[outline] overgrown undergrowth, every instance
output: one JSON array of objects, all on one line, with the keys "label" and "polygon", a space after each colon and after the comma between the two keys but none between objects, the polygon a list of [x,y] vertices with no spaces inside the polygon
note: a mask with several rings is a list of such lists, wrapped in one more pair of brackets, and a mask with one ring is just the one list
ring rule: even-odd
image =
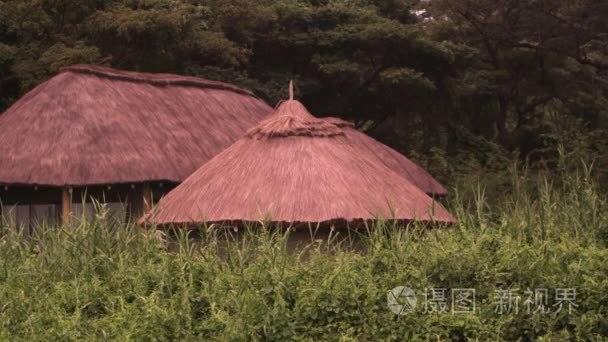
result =
[{"label": "overgrown undergrowth", "polygon": [[[513,190],[488,200],[481,188],[458,192],[450,200],[451,211],[457,216],[460,225],[446,229],[426,229],[420,226],[395,227],[379,222],[368,234],[356,239],[357,249],[347,242],[312,240],[302,252],[288,249],[288,234],[266,229],[247,232],[234,240],[219,230],[202,230],[196,244],[179,233],[173,249],[160,248],[155,232],[107,222],[101,210],[96,220],[63,227],[39,227],[29,241],[5,227],[0,238],[0,340],[277,340],[530,340],[602,340],[608,333],[608,212],[604,197],[584,170],[561,175],[557,184],[541,178],[535,186],[512,186]],[[387,306],[387,292],[398,286],[407,286],[417,292],[417,308],[411,313],[396,316]],[[475,289],[475,313],[452,313],[451,293],[457,288]],[[526,289],[548,289],[547,307],[552,312],[526,312]],[[509,289],[519,296],[518,312],[498,312],[499,291]],[[445,289],[447,312],[431,313],[427,294],[432,289]],[[577,291],[571,314],[565,306],[559,313],[554,291],[565,288]]]}]

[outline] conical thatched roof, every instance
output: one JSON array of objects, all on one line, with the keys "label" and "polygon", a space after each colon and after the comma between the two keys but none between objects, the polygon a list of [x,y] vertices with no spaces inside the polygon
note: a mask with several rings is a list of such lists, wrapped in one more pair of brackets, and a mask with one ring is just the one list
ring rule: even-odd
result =
[{"label": "conical thatched roof", "polygon": [[282,103],[274,113],[248,132],[243,138],[208,162],[160,201],[159,206],[144,218],[145,222],[163,225],[169,224],[212,223],[269,220],[273,222],[300,223],[355,222],[381,217],[403,221],[431,219],[442,222],[453,222],[454,218],[441,206],[405,178],[378,161],[369,149],[362,149],[347,136],[344,126],[332,120],[318,119],[309,114],[304,106],[298,101],[291,100]]},{"label": "conical thatched roof", "polygon": [[[363,149],[367,150],[376,157],[384,164],[394,171],[403,176],[412,183],[428,195],[443,196],[448,194],[447,190],[425,170],[399,152],[354,128],[353,124],[336,117],[327,117],[323,119],[340,127],[352,143]],[[300,113],[300,116],[308,118],[316,118],[307,111]],[[282,112],[276,111],[272,115],[281,115]]]},{"label": "conical thatched roof", "polygon": [[120,71],[108,68],[88,65],[78,65],[62,69],[60,73],[27,94],[0,116],[0,184],[30,184],[55,186],[103,184],[165,180],[180,182],[204,163],[229,146],[273,110],[270,107],[247,91],[228,84],[196,78],[165,74],[154,74]]},{"label": "conical thatched roof", "polygon": [[446,196],[448,193],[444,186],[435,179],[425,170],[399,152],[354,128],[352,124],[339,118],[331,117],[325,119],[344,128],[344,133],[356,144],[361,148],[366,149],[377,157],[387,166],[406,178],[412,183],[429,195]]}]

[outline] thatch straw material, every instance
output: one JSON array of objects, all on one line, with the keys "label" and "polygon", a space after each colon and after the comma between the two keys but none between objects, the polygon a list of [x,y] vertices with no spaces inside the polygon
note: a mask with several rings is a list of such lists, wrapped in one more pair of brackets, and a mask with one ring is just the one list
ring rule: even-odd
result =
[{"label": "thatch straw material", "polygon": [[[345,136],[343,129],[338,125],[329,121],[316,118],[312,116],[308,117],[303,115],[296,115],[287,113],[282,115],[273,114],[272,118],[264,120],[258,125],[249,131],[246,136],[253,139],[276,138],[294,136],[321,137],[331,137],[340,135]],[[300,112],[305,114],[306,110],[299,102],[294,101],[291,101],[279,107],[279,111],[286,111],[296,113]]]},{"label": "thatch straw material", "polygon": [[271,107],[247,91],[232,85],[191,77],[163,74],[136,73],[89,65],[77,65],[62,69],[59,74],[28,93],[0,116],[0,184],[46,185],[53,186],[74,186],[152,181],[167,181],[180,182],[211,158],[229,146],[272,111]]},{"label": "thatch straw material", "polygon": [[332,117],[327,117],[325,119],[343,128],[345,134],[360,148],[366,149],[382,161],[387,166],[401,175],[405,176],[408,180],[429,195],[442,196],[446,196],[448,193],[445,187],[434,178],[425,170],[399,152],[354,128],[352,124],[341,119]]},{"label": "thatch straw material", "polygon": [[158,207],[144,218],[141,222],[158,224],[227,223],[255,222],[261,220],[291,224],[306,223],[355,222],[371,220],[381,217],[397,221],[430,220],[442,222],[453,222],[454,218],[440,205],[411,183],[378,160],[369,149],[362,149],[348,137],[343,126],[334,121],[314,118],[301,103],[291,100],[282,103],[277,111],[248,132],[243,138],[208,162],[160,201]]},{"label": "thatch straw material", "polygon": [[[312,115],[298,102],[294,102],[290,106],[302,106],[302,108],[281,107],[272,114],[276,117],[289,116],[289,110],[294,110],[298,112],[300,117],[310,121],[309,125],[327,125],[331,124],[340,128],[338,131],[345,135],[355,144],[359,147],[367,150],[377,157],[380,161],[393,170],[407,178],[408,180],[429,195],[440,196],[444,196],[448,193],[444,186],[442,185],[421,167],[400,153],[390,147],[355,129],[353,124],[335,117],[328,117],[323,119],[321,123]],[[260,131],[267,128],[257,126]],[[258,132],[249,133],[254,135]]]}]

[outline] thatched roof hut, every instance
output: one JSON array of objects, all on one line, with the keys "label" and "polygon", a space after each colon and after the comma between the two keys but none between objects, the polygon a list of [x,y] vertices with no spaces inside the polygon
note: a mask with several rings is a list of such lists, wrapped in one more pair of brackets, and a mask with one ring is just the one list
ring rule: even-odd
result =
[{"label": "thatched roof hut", "polygon": [[[155,74],[121,71],[93,65],[77,65],[61,69],[60,73],[29,92],[0,116],[0,198],[4,203],[18,201],[25,204],[29,199],[36,200],[49,188],[52,193],[46,201],[61,197],[54,190],[96,186],[142,184],[181,182],[204,163],[229,146],[272,111],[271,107],[248,91],[229,84],[197,78],[165,74]],[[28,192],[35,187],[40,191],[37,196]]]},{"label": "thatched roof hut", "polygon": [[161,200],[157,208],[144,217],[143,222],[161,225],[203,223],[239,223],[266,220],[277,223],[312,223],[357,222],[371,220],[380,217],[398,221],[429,220],[452,223],[455,219],[441,206],[405,178],[378,161],[370,150],[362,148],[346,134],[344,125],[332,120],[318,119],[311,115],[299,101],[290,100],[282,103],[274,113],[251,130],[233,145],[212,159]]},{"label": "thatched roof hut", "polygon": [[59,74],[35,88],[9,108],[0,118],[0,184],[75,186],[153,181],[182,181],[204,163],[230,145],[272,111],[270,107],[247,91],[228,84],[191,77],[160,74],[135,73],[88,65],[77,65],[62,69]]}]

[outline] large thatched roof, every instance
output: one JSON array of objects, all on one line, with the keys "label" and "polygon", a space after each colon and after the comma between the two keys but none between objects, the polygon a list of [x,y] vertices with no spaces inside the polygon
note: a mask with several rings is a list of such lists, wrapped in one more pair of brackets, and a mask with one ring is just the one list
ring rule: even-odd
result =
[{"label": "large thatched roof", "polygon": [[345,127],[334,120],[318,119],[309,114],[301,103],[291,100],[281,104],[275,113],[248,132],[246,136],[208,162],[160,201],[158,207],[144,218],[146,223],[167,224],[177,224],[257,221],[267,219],[273,222],[300,223],[354,222],[374,219],[378,216],[403,221],[431,219],[442,222],[453,222],[454,218],[441,206],[405,178],[381,163],[369,149],[362,148],[345,133]]},{"label": "large thatched roof", "polygon": [[180,182],[205,162],[229,146],[273,110],[249,92],[232,85],[196,78],[165,74],[152,74],[121,71],[97,66],[77,65],[62,69],[60,73],[27,94],[0,116],[0,184],[30,184],[55,186],[105,184],[162,180]]}]

